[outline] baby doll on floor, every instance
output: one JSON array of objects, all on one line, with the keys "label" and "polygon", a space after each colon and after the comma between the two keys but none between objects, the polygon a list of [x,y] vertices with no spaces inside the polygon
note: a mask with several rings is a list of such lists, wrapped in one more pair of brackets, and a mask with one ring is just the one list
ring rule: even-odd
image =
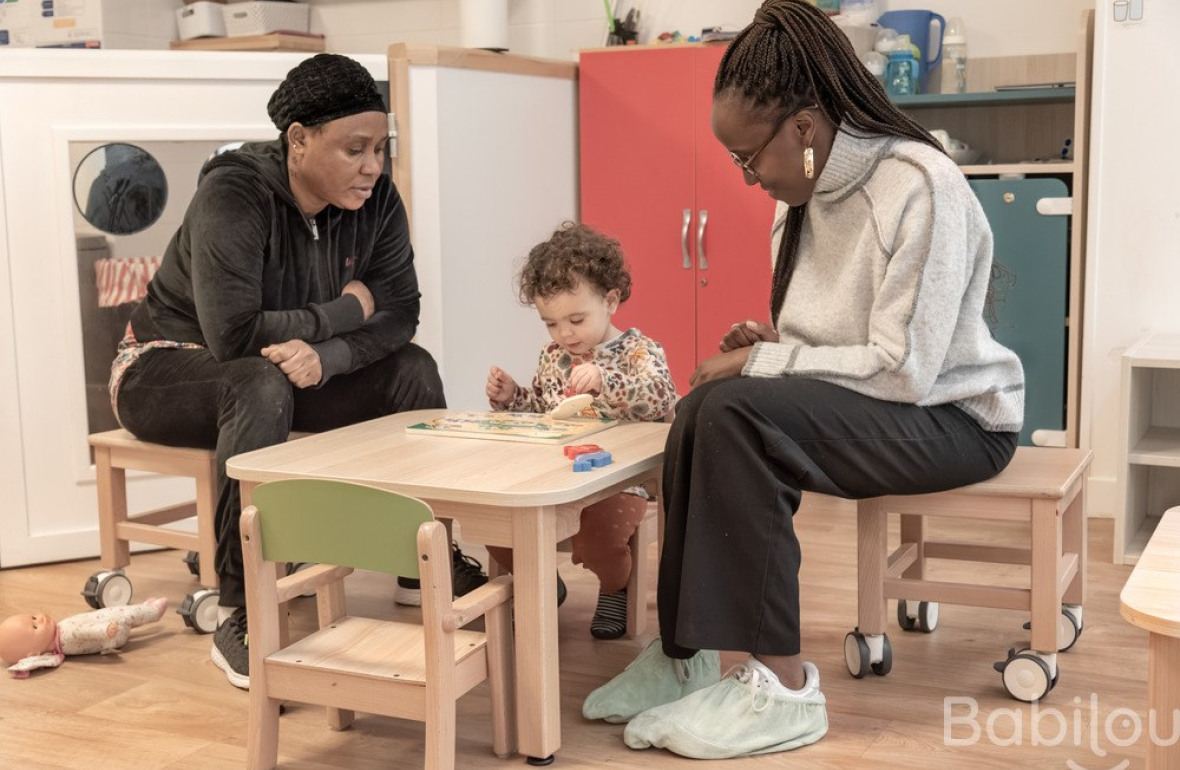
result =
[{"label": "baby doll on floor", "polygon": [[167,600],[156,596],[136,605],[111,607],[71,616],[57,622],[43,613],[14,615],[0,623],[0,659],[8,666],[8,670],[15,678],[27,678],[30,671],[40,668],[54,668],[61,665],[66,656],[114,652],[126,643],[133,628],[160,620],[165,612]]}]

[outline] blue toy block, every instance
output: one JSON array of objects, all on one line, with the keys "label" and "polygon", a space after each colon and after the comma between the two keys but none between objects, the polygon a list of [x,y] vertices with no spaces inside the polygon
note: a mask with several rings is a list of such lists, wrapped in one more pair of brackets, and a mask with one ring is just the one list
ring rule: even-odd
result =
[{"label": "blue toy block", "polygon": [[592,453],[578,455],[574,461],[572,468],[574,472],[588,472],[594,468],[606,466],[613,462],[613,458],[609,452],[601,451]]},{"label": "blue toy block", "polygon": [[579,459],[588,460],[594,468],[601,467],[611,464],[613,460],[612,455],[608,452],[602,451],[585,455],[581,455]]}]

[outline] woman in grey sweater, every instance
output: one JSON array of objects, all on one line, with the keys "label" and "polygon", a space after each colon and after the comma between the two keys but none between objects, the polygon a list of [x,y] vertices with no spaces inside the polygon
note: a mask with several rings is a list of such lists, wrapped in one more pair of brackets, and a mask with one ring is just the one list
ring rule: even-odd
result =
[{"label": "woman in grey sweater", "polygon": [[[789,750],[819,740],[827,731],[826,705],[815,666],[801,659],[798,570],[802,553],[791,522],[804,490],[851,498],[936,492],[984,480],[1000,472],[1012,458],[1023,417],[1023,371],[1018,357],[993,339],[983,319],[992,262],[992,237],[984,214],[961,172],[928,133],[894,107],[833,22],[804,0],[768,0],[722,58],[714,88],[713,131],[751,186],[757,184],[780,204],[772,235],[774,266],[769,323],[740,321],[720,343],[721,353],[703,362],[692,377],[693,391],[679,405],[665,455],[666,530],[659,575],[660,638],[618,677],[587,697],[586,717],[629,722],[623,737],[632,749],[656,746],[699,759]],[[749,651],[747,663],[720,679],[717,650]]]}]

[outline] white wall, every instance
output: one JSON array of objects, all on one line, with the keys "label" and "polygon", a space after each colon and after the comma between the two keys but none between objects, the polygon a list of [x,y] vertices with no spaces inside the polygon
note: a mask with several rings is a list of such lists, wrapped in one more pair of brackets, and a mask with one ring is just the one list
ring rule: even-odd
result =
[{"label": "white wall", "polygon": [[1100,0],[1095,36],[1088,243],[1083,354],[1082,439],[1096,453],[1090,473],[1091,511],[1118,514],[1125,503],[1116,496],[1120,467],[1120,433],[1127,429],[1120,422],[1122,352],[1133,343],[1152,332],[1180,334],[1180,314],[1176,313],[1180,271],[1176,245],[1180,242],[1180,200],[1175,192],[1174,128],[1180,120],[1180,104],[1175,97],[1180,83],[1180,52],[1172,41],[1180,20],[1180,5],[1173,2],[1147,2],[1142,23],[1114,24],[1110,0]]},{"label": "white wall", "polygon": [[[961,16],[967,24],[970,54],[979,57],[1063,52],[1075,50],[1078,18],[1082,10],[1093,6],[1095,0],[884,0],[886,10],[927,8],[948,16]],[[457,45],[459,40],[459,0],[310,0],[312,31],[326,34],[329,51],[383,53],[390,42],[418,42]],[[509,0],[509,46],[516,53],[568,60],[579,48],[602,46],[607,28],[602,0]],[[699,34],[701,27],[724,24],[742,27],[753,17],[762,0],[637,0],[645,18],[641,29],[644,39],[659,32],[679,29],[683,34]],[[624,7],[631,7],[631,0],[622,0]]]}]

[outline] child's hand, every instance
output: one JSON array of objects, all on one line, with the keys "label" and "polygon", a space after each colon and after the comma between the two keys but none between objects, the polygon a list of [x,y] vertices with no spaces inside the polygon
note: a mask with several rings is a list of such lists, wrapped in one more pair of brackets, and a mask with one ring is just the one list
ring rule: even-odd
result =
[{"label": "child's hand", "polygon": [[490,371],[486,385],[485,391],[491,405],[495,408],[505,408],[512,400],[517,386],[514,380],[505,372],[501,369],[493,366]]},{"label": "child's hand", "polygon": [[566,394],[573,395],[584,393],[598,394],[602,392],[603,384],[602,372],[598,365],[591,363],[585,363],[574,367],[570,373]]}]

